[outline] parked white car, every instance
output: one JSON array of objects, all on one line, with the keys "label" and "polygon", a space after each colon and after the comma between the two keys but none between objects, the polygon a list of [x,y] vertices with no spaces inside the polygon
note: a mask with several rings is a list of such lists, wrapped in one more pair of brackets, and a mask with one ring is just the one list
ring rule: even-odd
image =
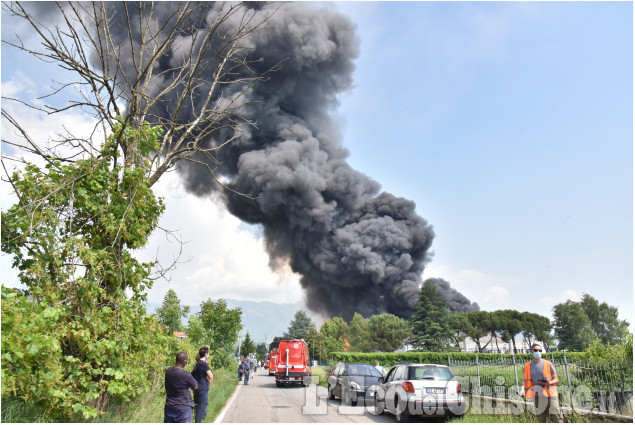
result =
[{"label": "parked white car", "polygon": [[380,384],[369,390],[368,396],[373,398],[375,413],[379,414],[383,413],[385,409],[394,414],[397,422],[407,422],[411,416],[429,417],[462,416],[467,408],[462,392],[461,386],[447,366],[434,364],[416,364],[404,363],[393,366],[385,377],[380,379]]}]

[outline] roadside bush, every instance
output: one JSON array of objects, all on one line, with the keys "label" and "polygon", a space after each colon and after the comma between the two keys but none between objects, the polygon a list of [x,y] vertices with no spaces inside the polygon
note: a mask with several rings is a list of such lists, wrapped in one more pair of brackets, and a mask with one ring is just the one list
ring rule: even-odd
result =
[{"label": "roadside bush", "polygon": [[[446,352],[442,353],[434,352],[414,352],[396,352],[360,353],[338,352],[332,353],[332,358],[337,362],[354,362],[367,363],[371,364],[376,361],[383,365],[388,364],[392,365],[401,362],[440,364],[448,365],[448,361],[466,361],[475,362],[476,358],[482,361],[496,361],[501,359],[511,359],[515,357],[517,363],[528,361],[532,359],[532,354],[518,354],[514,355],[508,354],[478,353]],[[561,359],[565,353],[562,352],[546,353],[546,358]],[[577,359],[582,357],[584,353],[580,353],[566,352],[567,359]]]}]

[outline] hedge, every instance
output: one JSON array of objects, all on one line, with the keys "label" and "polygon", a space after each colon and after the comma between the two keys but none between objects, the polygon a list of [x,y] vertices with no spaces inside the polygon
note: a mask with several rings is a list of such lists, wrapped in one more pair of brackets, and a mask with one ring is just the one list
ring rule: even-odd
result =
[{"label": "hedge", "polygon": [[[467,361],[474,362],[478,356],[479,361],[496,361],[502,358],[512,360],[513,354],[475,353],[451,352],[436,352],[410,351],[408,352],[381,352],[371,353],[349,352],[336,352],[332,353],[332,359],[337,362],[355,362],[372,364],[376,360],[382,365],[388,364],[393,365],[400,362],[439,364],[448,365],[448,359],[456,361]],[[533,358],[532,354],[515,354],[516,363],[526,362]],[[543,356],[549,360],[553,359],[560,360],[564,356],[565,352],[555,352],[551,353],[547,353]],[[567,352],[566,354],[568,361],[579,359],[583,358],[584,353],[578,352]]]}]

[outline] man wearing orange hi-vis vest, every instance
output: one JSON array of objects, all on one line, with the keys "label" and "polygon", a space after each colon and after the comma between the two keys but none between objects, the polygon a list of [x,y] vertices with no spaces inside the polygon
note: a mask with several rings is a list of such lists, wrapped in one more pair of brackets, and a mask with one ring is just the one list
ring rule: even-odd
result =
[{"label": "man wearing orange hi-vis vest", "polygon": [[559,381],[553,364],[549,361],[541,358],[542,352],[542,346],[536,342],[532,346],[532,350],[534,359],[524,365],[524,375],[523,373],[524,384],[519,395],[525,395],[528,400],[533,399],[537,417],[539,422],[547,422],[547,415],[551,422],[560,422],[557,385]]}]

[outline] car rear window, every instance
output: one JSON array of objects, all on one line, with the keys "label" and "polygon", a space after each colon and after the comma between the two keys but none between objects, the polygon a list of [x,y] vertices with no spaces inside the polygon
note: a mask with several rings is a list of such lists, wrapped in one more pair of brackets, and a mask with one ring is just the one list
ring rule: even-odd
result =
[{"label": "car rear window", "polygon": [[408,374],[408,379],[413,380],[429,379],[434,380],[449,380],[453,378],[453,375],[449,369],[445,367],[427,366],[410,366]]},{"label": "car rear window", "polygon": [[380,372],[372,366],[365,364],[350,364],[346,366],[348,375],[355,376],[378,376],[376,377],[382,376]]}]

